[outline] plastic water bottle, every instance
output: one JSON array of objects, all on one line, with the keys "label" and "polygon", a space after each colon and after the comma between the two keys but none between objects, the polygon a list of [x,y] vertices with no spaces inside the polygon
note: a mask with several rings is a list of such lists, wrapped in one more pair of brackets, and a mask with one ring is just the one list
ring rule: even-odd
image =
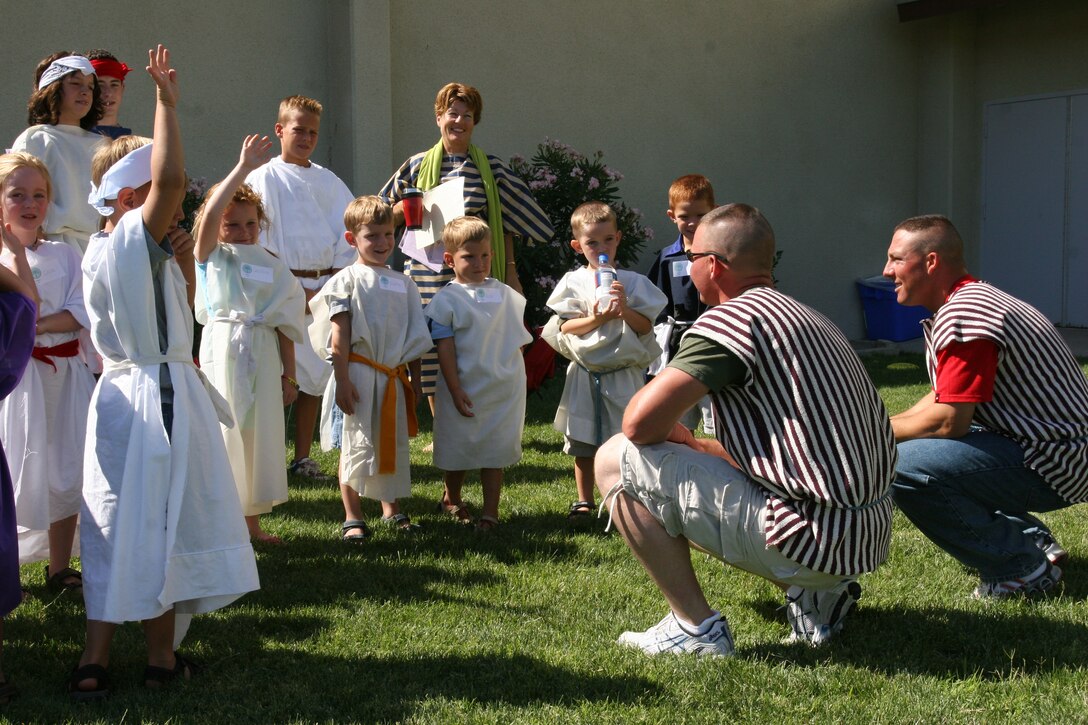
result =
[{"label": "plastic water bottle", "polygon": [[612,284],[616,278],[616,271],[609,263],[608,255],[602,253],[599,257],[599,263],[596,272],[596,281],[597,285],[595,293],[597,302],[598,312],[602,312],[610,305],[612,297]]}]

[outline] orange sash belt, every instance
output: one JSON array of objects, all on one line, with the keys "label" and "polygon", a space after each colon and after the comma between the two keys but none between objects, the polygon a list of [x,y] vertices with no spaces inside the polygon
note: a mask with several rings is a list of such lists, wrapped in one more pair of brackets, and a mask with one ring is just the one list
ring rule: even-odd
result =
[{"label": "orange sash belt", "polygon": [[47,347],[35,346],[32,353],[33,358],[49,365],[53,368],[54,372],[58,370],[53,358],[55,357],[66,358],[75,357],[79,351],[79,342],[76,338],[67,342],[54,346]]},{"label": "orange sash belt", "polygon": [[401,365],[396,368],[390,368],[353,352],[349,354],[349,362],[365,364],[386,375],[388,379],[381,407],[381,425],[379,449],[379,474],[390,474],[396,471],[397,436],[396,415],[396,393],[395,380],[399,379],[404,390],[407,415],[408,433],[411,438],[418,434],[418,425],[415,408],[415,400],[406,365]]}]

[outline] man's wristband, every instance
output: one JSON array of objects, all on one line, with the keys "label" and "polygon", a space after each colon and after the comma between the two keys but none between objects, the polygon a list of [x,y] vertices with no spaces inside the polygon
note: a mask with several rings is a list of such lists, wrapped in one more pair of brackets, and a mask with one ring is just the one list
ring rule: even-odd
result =
[{"label": "man's wristband", "polygon": [[281,375],[281,379],[287,382],[298,391],[300,388],[299,383],[293,378],[289,376],[285,375]]}]

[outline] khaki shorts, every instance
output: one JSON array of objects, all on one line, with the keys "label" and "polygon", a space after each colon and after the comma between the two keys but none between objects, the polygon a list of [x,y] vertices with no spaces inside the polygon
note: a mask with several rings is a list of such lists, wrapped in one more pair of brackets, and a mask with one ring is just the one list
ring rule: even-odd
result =
[{"label": "khaki shorts", "polygon": [[620,484],[624,492],[640,501],[671,536],[681,536],[731,565],[773,581],[819,590],[832,588],[842,582],[842,577],[815,571],[783,556],[776,547],[767,547],[764,532],[767,503],[766,493],[744,473],[718,457],[702,453],[680,444],[666,443],[644,446],[626,442],[620,453]]}]

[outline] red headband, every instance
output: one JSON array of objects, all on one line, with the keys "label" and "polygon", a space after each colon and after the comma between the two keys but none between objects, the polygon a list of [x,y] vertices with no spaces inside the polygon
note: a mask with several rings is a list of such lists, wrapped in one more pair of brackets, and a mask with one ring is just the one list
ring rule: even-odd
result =
[{"label": "red headband", "polygon": [[91,63],[95,70],[97,76],[101,77],[103,76],[114,77],[123,80],[132,69],[122,62],[115,60],[105,58],[101,59],[92,59]]}]

